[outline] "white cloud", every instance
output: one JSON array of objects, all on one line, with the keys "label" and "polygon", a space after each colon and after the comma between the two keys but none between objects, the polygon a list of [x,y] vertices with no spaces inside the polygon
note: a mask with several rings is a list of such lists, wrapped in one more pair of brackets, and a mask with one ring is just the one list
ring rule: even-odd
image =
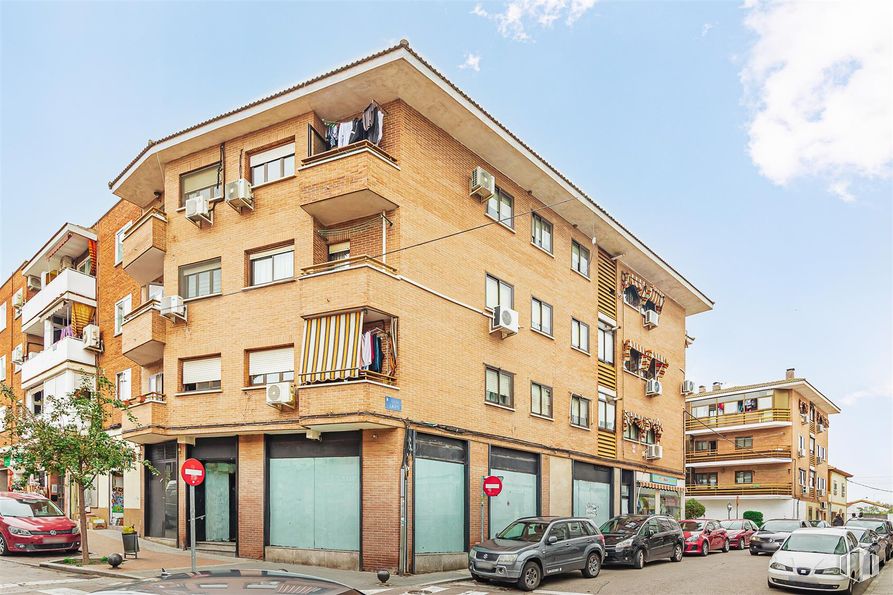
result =
[{"label": "white cloud", "polygon": [[839,400],[838,405],[851,406],[862,400],[879,398],[886,399],[893,399],[893,387],[888,386],[887,388],[877,387],[857,390],[846,394]]},{"label": "white cloud", "polygon": [[481,4],[476,4],[470,13],[496,22],[498,33],[504,37],[523,42],[534,40],[528,30],[533,27],[551,28],[555,22],[563,19],[567,27],[571,27],[587,12],[594,6],[597,0],[511,0],[504,3],[501,12],[490,12],[484,9]]},{"label": "white cloud", "polygon": [[706,37],[710,30],[716,26],[716,24],[714,23],[704,23],[702,27],[701,37]]},{"label": "white cloud", "polygon": [[469,69],[479,73],[480,70],[480,63],[481,57],[479,54],[469,53],[465,53],[465,61],[457,68],[462,69]]},{"label": "white cloud", "polygon": [[798,178],[815,177],[827,181],[829,190],[848,203],[856,199],[849,190],[849,180],[855,177],[885,178],[890,176],[893,162],[893,59],[893,37],[889,33],[893,4],[879,1],[825,2],[796,2],[765,0],[750,2],[744,24],[757,35],[740,75],[751,116],[748,128],[750,157],[763,175],[776,184],[784,185]]}]

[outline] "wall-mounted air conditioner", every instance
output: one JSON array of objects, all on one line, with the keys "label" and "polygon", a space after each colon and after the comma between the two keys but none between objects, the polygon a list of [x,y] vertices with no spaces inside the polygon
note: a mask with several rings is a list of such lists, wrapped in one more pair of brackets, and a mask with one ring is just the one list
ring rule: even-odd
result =
[{"label": "wall-mounted air conditioner", "polygon": [[517,334],[519,329],[519,316],[517,311],[500,306],[496,306],[493,312],[493,316],[491,322],[491,332],[500,331],[503,338],[512,335]]},{"label": "wall-mounted air conditioner", "polygon": [[162,296],[160,300],[160,315],[174,322],[178,320],[187,321],[187,308],[182,297],[178,295],[173,295],[169,296]]},{"label": "wall-mounted air conditioner", "polygon": [[470,195],[481,200],[485,200],[491,197],[495,192],[495,179],[493,175],[481,167],[476,167],[472,172],[470,179]]},{"label": "wall-mounted air conditioner", "polygon": [[689,395],[694,393],[695,389],[695,382],[691,380],[684,380],[682,387],[682,391],[681,391],[683,395]]},{"label": "wall-mounted air conditioner", "polygon": [[662,445],[656,444],[649,444],[646,448],[644,455],[646,459],[651,460],[661,459],[663,450]]},{"label": "wall-mounted air conditioner", "polygon": [[662,394],[662,385],[658,380],[654,379],[650,379],[646,381],[645,392],[646,396],[658,396]]},{"label": "wall-mounted air conditioner", "polygon": [[801,447],[801,448],[798,449],[798,453],[799,457],[805,457],[806,455],[806,449]]},{"label": "wall-mounted air conditioner", "polygon": [[99,325],[89,324],[83,328],[83,343],[85,349],[96,351],[102,351],[102,345]]},{"label": "wall-mounted air conditioner", "polygon": [[208,198],[203,196],[197,196],[186,200],[185,209],[186,218],[201,228],[202,223],[213,224],[213,214],[210,208],[210,204]]},{"label": "wall-mounted air conditioner", "polygon": [[42,278],[37,276],[29,275],[27,278],[27,288],[30,290],[39,291],[43,288]]},{"label": "wall-mounted air conditioner", "polygon": [[275,407],[284,406],[292,407],[294,404],[294,395],[290,383],[285,382],[266,384],[265,392],[267,404]]},{"label": "wall-mounted air conditioner", "polygon": [[251,184],[245,179],[241,178],[227,184],[225,188],[225,197],[226,203],[241,213],[242,208],[254,209],[253,202],[254,199]]},{"label": "wall-mounted air conditioner", "polygon": [[653,328],[658,326],[659,322],[659,314],[654,310],[644,310],[644,326],[647,328]]},{"label": "wall-mounted air conditioner", "polygon": [[825,427],[823,424],[819,423],[818,426],[818,431],[819,433],[823,433],[825,431]]}]

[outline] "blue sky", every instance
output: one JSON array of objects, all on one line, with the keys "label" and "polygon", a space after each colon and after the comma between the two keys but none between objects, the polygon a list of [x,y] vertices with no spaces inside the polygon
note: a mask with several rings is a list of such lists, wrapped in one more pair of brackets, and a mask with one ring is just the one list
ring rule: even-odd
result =
[{"label": "blue sky", "polygon": [[[717,2],[594,2],[587,0],[519,0],[487,3],[76,3],[2,3],[2,107],[0,113],[0,271],[5,277],[66,220],[90,225],[115,202],[106,185],[150,138],[154,139],[407,38],[413,47],[667,259],[717,303],[715,311],[690,318],[688,331],[698,339],[688,354],[688,375],[698,382],[751,383],[780,377],[793,366],[846,410],[831,420],[831,462],[856,474],[856,481],[893,491],[890,427],[893,416],[891,286],[893,223],[891,57],[888,5],[776,4]],[[893,500],[893,494],[852,486],[851,495]]]}]

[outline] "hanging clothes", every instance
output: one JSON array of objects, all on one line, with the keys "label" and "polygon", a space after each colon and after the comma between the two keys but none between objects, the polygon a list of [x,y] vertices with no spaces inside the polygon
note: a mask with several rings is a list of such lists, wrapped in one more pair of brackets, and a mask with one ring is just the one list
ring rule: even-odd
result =
[{"label": "hanging clothes", "polygon": [[367,132],[367,139],[375,145],[379,145],[383,134],[383,123],[384,115],[383,111],[376,107],[373,121]]},{"label": "hanging clothes", "polygon": [[379,373],[381,373],[382,362],[383,358],[381,346],[381,340],[380,336],[376,334],[373,338],[373,361],[371,367],[372,371]]},{"label": "hanging clothes", "polygon": [[373,361],[372,336],[371,332],[368,331],[363,334],[361,339],[360,358],[360,367],[363,369],[368,369]]},{"label": "hanging clothes", "polygon": [[342,122],[338,125],[337,147],[342,147],[350,144],[350,140],[354,129],[354,120]]},{"label": "hanging clothes", "polygon": [[334,148],[338,146],[338,136],[339,124],[336,122],[325,122],[326,129],[326,133],[325,138],[327,144],[327,148],[330,149]]},{"label": "hanging clothes", "polygon": [[365,130],[362,124],[362,120],[359,118],[355,118],[352,122],[353,129],[349,141],[350,144],[364,140],[366,136]]}]

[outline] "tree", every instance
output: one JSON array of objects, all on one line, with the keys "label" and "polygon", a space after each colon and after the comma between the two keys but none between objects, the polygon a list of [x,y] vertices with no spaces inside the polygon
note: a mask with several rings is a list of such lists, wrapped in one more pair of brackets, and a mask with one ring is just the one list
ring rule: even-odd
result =
[{"label": "tree", "polygon": [[690,519],[694,519],[702,517],[705,513],[705,506],[695,499],[691,498],[686,501],[685,508],[686,518]]},{"label": "tree", "polygon": [[75,484],[77,492],[83,564],[89,563],[89,550],[84,496],[87,487],[92,485],[96,477],[115,471],[122,472],[134,469],[138,465],[143,465],[154,471],[148,461],[140,460],[132,444],[108,434],[105,429],[113,411],[118,410],[132,420],[136,419],[118,398],[113,383],[101,375],[85,377],[80,387],[67,395],[44,395],[44,411],[39,415],[34,415],[7,385],[0,386],[6,408],[6,430],[11,441],[10,455],[16,466],[28,477],[41,471],[69,478]]},{"label": "tree", "polygon": [[763,513],[758,511],[754,511],[748,510],[743,513],[743,518],[750,520],[755,523],[758,527],[762,526],[763,522]]}]

